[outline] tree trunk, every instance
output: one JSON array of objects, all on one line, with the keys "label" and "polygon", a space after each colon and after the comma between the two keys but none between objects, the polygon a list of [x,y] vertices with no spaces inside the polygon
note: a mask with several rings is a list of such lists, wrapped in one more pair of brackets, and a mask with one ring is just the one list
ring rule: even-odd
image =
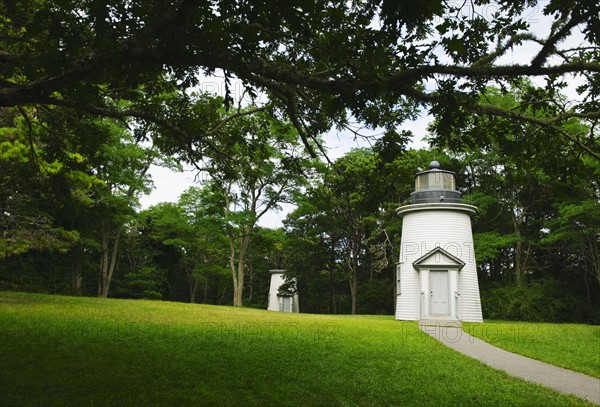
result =
[{"label": "tree trunk", "polygon": [[358,278],[358,257],[360,252],[361,244],[361,234],[359,230],[355,230],[354,237],[352,243],[352,247],[350,263],[350,278],[351,304],[351,314],[354,315],[356,314],[357,304],[357,290],[358,286],[357,282]]},{"label": "tree trunk", "polygon": [[516,238],[514,260],[515,281],[518,287],[524,284],[526,268],[531,247],[529,244],[525,250],[521,228],[523,221],[523,215],[518,219],[513,213],[512,220],[514,231]]},{"label": "tree trunk", "polygon": [[330,274],[331,294],[331,300],[332,312],[334,315],[337,314],[337,297],[336,288],[335,283],[336,285],[335,278],[335,272],[332,270]]},{"label": "tree trunk", "polygon": [[516,281],[517,286],[521,286],[523,282],[523,278],[522,259],[522,242],[520,236],[518,236],[515,246],[515,255],[514,266]]},{"label": "tree trunk", "polygon": [[82,278],[83,256],[83,246],[79,243],[73,250],[74,255],[72,256],[73,262],[73,266],[71,270],[71,289],[72,295],[77,296],[82,296],[83,293],[82,288]]},{"label": "tree trunk", "polygon": [[239,307],[243,306],[243,289],[239,286],[235,286],[234,289],[233,305]]},{"label": "tree trunk", "polygon": [[240,249],[239,257],[237,261],[237,270],[236,272],[237,276],[236,280],[237,284],[234,288],[234,306],[239,306],[239,307],[243,306],[243,292],[245,276],[245,253]]},{"label": "tree trunk", "polygon": [[[337,314],[337,298],[336,285],[337,279],[335,266],[336,259],[335,246],[337,242],[336,240],[334,244],[334,242],[332,241],[330,253],[329,262],[330,277],[331,297],[331,301],[332,311],[334,315]],[[321,238],[321,244],[325,246],[325,242]]]},{"label": "tree trunk", "polygon": [[242,291],[239,284],[239,277],[237,272],[236,261],[236,254],[234,237],[229,234],[230,252],[230,260],[229,262],[232,275],[233,291],[233,306],[242,306]]},{"label": "tree trunk", "polygon": [[203,303],[206,304],[207,302],[207,298],[209,282],[209,278],[207,277],[205,281],[204,292]]},{"label": "tree trunk", "polygon": [[196,303],[196,296],[197,292],[198,280],[197,280],[193,278],[193,284],[190,284],[190,303]]},{"label": "tree trunk", "polygon": [[352,275],[350,283],[351,297],[351,314],[354,315],[356,314],[357,302],[357,274],[355,269],[352,270]]},{"label": "tree trunk", "polygon": [[75,296],[82,296],[82,279],[81,268],[78,264],[75,269],[72,270],[71,280],[72,294]]},{"label": "tree trunk", "polygon": [[198,280],[194,279],[194,283],[192,286],[192,290],[190,293],[190,302],[191,304],[195,304],[196,302],[196,293],[198,290]]},{"label": "tree trunk", "polygon": [[253,267],[249,267],[248,270],[249,271],[248,276],[249,277],[248,282],[249,293],[248,296],[248,300],[251,304],[253,298],[254,278],[254,269]]},{"label": "tree trunk", "polygon": [[600,246],[596,237],[597,236],[587,237],[588,248],[583,250],[587,255],[586,257],[588,258],[591,265],[591,271],[594,276],[600,285]]},{"label": "tree trunk", "polygon": [[229,236],[230,244],[230,265],[232,272],[234,293],[233,298],[233,306],[243,306],[243,292],[245,276],[245,263],[247,251],[250,243],[252,230],[244,230],[238,240],[239,251],[235,251],[235,237],[231,235]]},{"label": "tree trunk", "polygon": [[120,230],[115,231],[115,236],[112,242],[112,248],[111,245],[111,230],[110,223],[106,222],[101,226],[102,230],[102,249],[100,265],[100,271],[98,291],[98,297],[103,298],[107,298],[110,287],[110,285],[116,266],[118,250],[120,239]]},{"label": "tree trunk", "polygon": [[222,305],[224,297],[225,297],[225,295],[227,287],[225,286],[223,289],[221,296],[219,300],[218,305]]},{"label": "tree trunk", "polygon": [[189,266],[184,268],[186,275],[187,278],[190,297],[190,303],[196,303],[196,297],[197,291],[198,281],[193,275],[194,267],[189,267]]}]

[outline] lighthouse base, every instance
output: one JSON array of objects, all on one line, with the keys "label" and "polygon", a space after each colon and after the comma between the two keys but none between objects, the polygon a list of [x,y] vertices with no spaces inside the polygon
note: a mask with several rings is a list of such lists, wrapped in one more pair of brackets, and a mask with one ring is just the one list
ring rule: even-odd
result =
[{"label": "lighthouse base", "polygon": [[454,318],[429,318],[425,319],[420,319],[419,324],[422,330],[424,326],[442,327],[446,327],[461,328],[462,326],[461,321]]}]

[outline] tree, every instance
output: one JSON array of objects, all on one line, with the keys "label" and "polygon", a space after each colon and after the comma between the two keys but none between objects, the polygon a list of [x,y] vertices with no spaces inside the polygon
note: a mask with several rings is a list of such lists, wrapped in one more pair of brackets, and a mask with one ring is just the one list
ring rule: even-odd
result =
[{"label": "tree", "polygon": [[[596,160],[581,153],[575,141],[565,141],[559,131],[542,131],[534,125],[517,123],[504,118],[468,116],[460,129],[453,129],[442,137],[438,135],[433,141],[442,146],[450,147],[460,164],[467,200],[471,200],[479,209],[474,222],[474,237],[485,312],[500,318],[513,318],[596,321],[594,305],[599,293],[597,285],[590,286],[588,280],[593,274],[595,244],[589,245],[596,236],[595,216],[596,206],[589,203],[598,201],[598,166]],[[514,110],[535,118],[545,118],[554,115],[564,100],[563,96],[535,86],[527,81],[521,81],[518,86],[508,89],[490,88],[482,97],[483,102]],[[573,118],[562,125],[571,134],[584,134],[589,131],[579,119]],[[577,224],[578,238],[565,239],[574,231],[566,224]]]},{"label": "tree", "polygon": [[219,303],[212,295],[209,301],[209,294],[217,287],[223,288],[223,292],[229,287],[222,284],[223,276],[227,275],[227,250],[228,244],[226,236],[222,232],[220,219],[214,215],[208,191],[197,187],[189,187],[180,197],[177,203],[163,203],[146,210],[141,214],[148,221],[148,234],[160,244],[155,250],[163,256],[168,256],[167,262],[163,262],[155,257],[154,264],[162,264],[171,270],[170,285],[173,291],[177,285],[182,284],[186,286],[187,290],[186,300],[192,303],[201,302],[208,302]]},{"label": "tree", "polygon": [[[441,119],[442,128],[459,127],[466,116],[471,114],[501,117],[555,131],[587,154],[600,160],[600,153],[593,125],[600,117],[598,98],[600,7],[599,3],[563,0],[516,2],[452,2],[429,0],[406,6],[392,0],[340,2],[312,1],[292,1],[283,10],[275,0],[257,4],[240,0],[214,3],[198,3],[190,0],[129,2],[110,5],[100,0],[80,1],[13,0],[0,5],[0,61],[0,106],[34,105],[57,106],[118,118],[133,117],[156,124],[171,138],[193,138],[209,146],[213,132],[211,126],[189,126],[192,96],[183,91],[166,103],[158,102],[167,89],[191,89],[199,84],[202,76],[222,72],[226,80],[225,106],[232,105],[231,79],[238,77],[252,97],[262,91],[286,114],[308,146],[307,139],[336,124],[345,125],[350,115],[367,125],[392,129],[424,107]],[[577,100],[564,105],[551,116],[542,118],[479,101],[479,95],[491,83],[506,84],[525,76],[545,81],[547,89],[559,89],[575,77],[579,83]],[[530,59],[521,63],[505,63],[510,51],[523,45],[535,46]],[[574,117],[587,121],[591,130],[588,134],[566,132],[562,124]],[[551,21],[544,34],[531,32],[541,18]],[[571,40],[580,32],[583,38],[574,46]],[[435,84],[434,91],[425,91],[426,84]],[[129,103],[116,105],[113,101],[126,99]]]},{"label": "tree", "polygon": [[340,242],[341,238],[332,224],[335,220],[331,212],[327,210],[326,201],[322,200],[323,195],[319,191],[319,184],[310,188],[301,196],[296,198],[297,208],[287,216],[284,222],[286,229],[286,276],[294,278],[297,282],[297,287],[303,312],[336,314],[350,312],[350,307],[346,305],[348,285],[344,274],[341,270],[340,251]]},{"label": "tree", "polygon": [[356,314],[357,306],[359,270],[364,259],[366,249],[365,244],[371,232],[374,228],[375,218],[378,214],[380,202],[380,196],[377,183],[375,156],[372,151],[365,149],[361,150],[355,150],[337,160],[335,164],[340,173],[330,172],[325,177],[324,183],[327,202],[331,213],[337,220],[335,225],[341,238],[344,261],[346,265],[351,297],[351,313]]},{"label": "tree", "polygon": [[[547,223],[550,228],[548,235],[541,242],[546,245],[552,245],[564,253],[573,272],[582,275],[585,285],[587,301],[590,308],[594,309],[592,301],[592,293],[597,292],[600,287],[600,204],[598,199],[590,199],[576,203],[562,204],[559,209],[559,216]],[[588,276],[595,280],[594,287],[589,287]]]},{"label": "tree", "polygon": [[99,265],[98,295],[105,297],[108,293],[110,282],[117,263],[119,241],[122,229],[136,202],[137,195],[147,190],[149,179],[144,175],[155,158],[154,149],[140,146],[124,123],[111,119],[70,112],[60,108],[9,109],[3,110],[6,126],[2,128],[6,140],[1,143],[5,152],[1,164],[4,169],[2,182],[5,186],[1,193],[2,218],[0,222],[7,231],[3,235],[7,253],[18,254],[32,249],[50,251],[54,249],[69,253],[73,263],[71,271],[72,291],[81,294],[83,254],[85,250],[98,253]]},{"label": "tree", "polygon": [[142,248],[145,253],[144,257],[149,257],[148,262],[139,262],[148,268],[155,267],[159,270],[163,271],[166,279],[167,289],[163,298],[173,301],[191,301],[190,282],[183,266],[184,250],[173,240],[181,236],[187,236],[187,225],[183,219],[183,211],[175,204],[166,202],[158,204],[140,212],[136,217],[136,221],[129,229],[133,235],[130,240],[143,240]]},{"label": "tree", "polygon": [[[56,219],[56,207],[52,207],[52,203],[63,202],[65,191],[62,187],[66,184],[68,193],[72,193],[75,201],[79,196],[81,185],[76,185],[79,179],[83,184],[96,181],[76,167],[64,161],[59,161],[45,145],[48,141],[48,132],[36,123],[35,112],[15,109],[4,109],[0,127],[0,259],[34,250],[41,251],[66,251],[80,239],[78,231],[60,224]],[[64,153],[74,161],[82,159],[80,155],[69,150]]]},{"label": "tree", "polygon": [[[211,201],[216,215],[221,217],[223,230],[229,242],[229,265],[231,272],[234,291],[234,306],[242,306],[246,271],[246,260],[257,222],[268,212],[277,208],[280,203],[289,200],[290,194],[304,184],[310,176],[310,167],[309,160],[292,126],[272,116],[266,110],[250,115],[246,115],[224,125],[214,143],[220,153],[211,156],[205,155],[201,167],[197,161],[196,166],[210,175],[210,179],[205,183],[206,199]],[[222,154],[226,155],[229,159],[223,161]]]},{"label": "tree", "polygon": [[[393,293],[384,287],[393,287],[392,278],[400,241],[400,222],[395,213],[399,204],[407,198],[414,185],[413,177],[419,166],[431,161],[434,153],[410,150],[398,154],[393,148],[401,148],[403,142],[389,132],[373,149],[356,149],[337,160],[333,168],[323,174],[321,179],[298,200],[299,206],[288,218],[286,222],[293,253],[288,256],[290,272],[298,281],[303,304],[307,302],[304,297],[313,296],[319,305],[308,305],[335,312],[340,312],[339,304],[342,297],[349,299],[348,312],[389,312],[393,307]],[[328,293],[314,286],[328,287]],[[346,282],[346,287],[340,287],[339,281]],[[365,288],[364,297],[359,293]]]},{"label": "tree", "polygon": [[270,283],[270,269],[286,269],[286,236],[283,229],[271,229],[256,226],[253,238],[247,254],[246,269],[248,273],[247,275],[245,291],[247,293],[245,301],[246,304],[254,307],[266,309],[268,306],[268,298]]},{"label": "tree", "polygon": [[[564,141],[560,131],[542,131],[530,124],[520,124],[505,118],[491,118],[471,116],[465,118],[460,129],[452,129],[447,133],[433,138],[433,143],[453,149],[468,171],[466,189],[475,193],[468,198],[475,200],[480,208],[479,219],[487,218],[487,225],[482,232],[489,233],[492,225],[496,225],[494,240],[498,248],[512,244],[512,266],[516,284],[524,284],[526,275],[532,268],[531,262],[535,260],[534,252],[540,239],[545,219],[556,217],[556,208],[552,205],[565,198],[564,181],[567,177],[581,177],[581,158],[577,153],[578,147],[574,141]],[[482,103],[514,110],[530,117],[543,119],[554,115],[564,99],[561,95],[536,87],[528,81],[522,81],[510,89],[489,88],[482,97]],[[583,134],[588,131],[577,118],[564,123],[565,132]],[[432,127],[439,128],[443,126],[441,117],[435,121]],[[491,234],[480,236],[482,244],[488,243]],[[493,250],[492,245],[483,246]],[[545,141],[545,147],[539,147]]]},{"label": "tree", "polygon": [[147,212],[143,212],[127,225],[127,229],[123,237],[121,246],[123,254],[125,260],[120,262],[119,272],[114,276],[113,281],[114,288],[113,293],[114,297],[125,298],[162,299],[168,295],[168,286],[167,271],[155,261],[155,243],[152,238],[147,222]]},{"label": "tree", "polygon": [[123,228],[133,213],[133,207],[137,202],[137,197],[142,193],[148,190],[148,179],[145,175],[154,159],[154,154],[151,149],[146,149],[135,143],[133,139],[117,132],[121,142],[108,144],[101,153],[107,155],[101,158],[101,164],[97,169],[99,178],[104,182],[104,187],[99,194],[99,202],[100,214],[99,225],[101,248],[100,273],[98,291],[98,297],[107,298],[112,278],[117,262],[119,244],[123,232]]},{"label": "tree", "polygon": [[204,285],[203,302],[206,302],[211,278],[216,279],[228,275],[227,261],[228,249],[228,240],[222,229],[221,219],[215,213],[209,190],[191,187],[181,195],[177,205],[183,212],[180,221],[184,223],[178,227],[184,233],[178,233],[174,240],[170,238],[170,242],[179,241],[184,251],[184,266],[190,287],[191,302],[195,302],[197,288],[201,281]]}]

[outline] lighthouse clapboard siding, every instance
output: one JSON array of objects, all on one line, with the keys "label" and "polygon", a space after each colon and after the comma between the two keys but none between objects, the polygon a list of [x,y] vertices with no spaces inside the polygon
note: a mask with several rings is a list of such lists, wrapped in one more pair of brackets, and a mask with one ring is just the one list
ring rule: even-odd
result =
[{"label": "lighthouse clapboard siding", "polygon": [[[413,263],[431,251],[438,247],[461,260],[466,264],[458,273],[458,285],[457,289],[459,306],[458,317],[461,321],[476,322],[482,322],[482,318],[470,216],[475,210],[473,206],[462,204],[454,204],[432,203],[410,205],[400,208],[399,212],[403,215],[403,224],[399,266],[400,278],[400,292],[397,298],[396,311],[396,319],[407,320],[416,320],[422,318],[422,308],[427,306],[424,302],[429,300],[429,289],[426,293],[423,289],[428,287],[428,283],[423,277],[423,273],[414,268]],[[451,297],[456,294],[451,292]]]}]

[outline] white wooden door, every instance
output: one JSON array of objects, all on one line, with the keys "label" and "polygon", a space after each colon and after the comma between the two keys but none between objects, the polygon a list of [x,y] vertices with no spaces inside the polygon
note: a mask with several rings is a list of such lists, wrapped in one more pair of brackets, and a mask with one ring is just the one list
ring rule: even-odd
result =
[{"label": "white wooden door", "polygon": [[292,307],[291,309],[292,302],[292,298],[290,297],[282,297],[282,311],[285,312],[292,312]]},{"label": "white wooden door", "polygon": [[448,271],[432,271],[430,273],[431,303],[431,308],[430,315],[449,315],[449,288]]}]

